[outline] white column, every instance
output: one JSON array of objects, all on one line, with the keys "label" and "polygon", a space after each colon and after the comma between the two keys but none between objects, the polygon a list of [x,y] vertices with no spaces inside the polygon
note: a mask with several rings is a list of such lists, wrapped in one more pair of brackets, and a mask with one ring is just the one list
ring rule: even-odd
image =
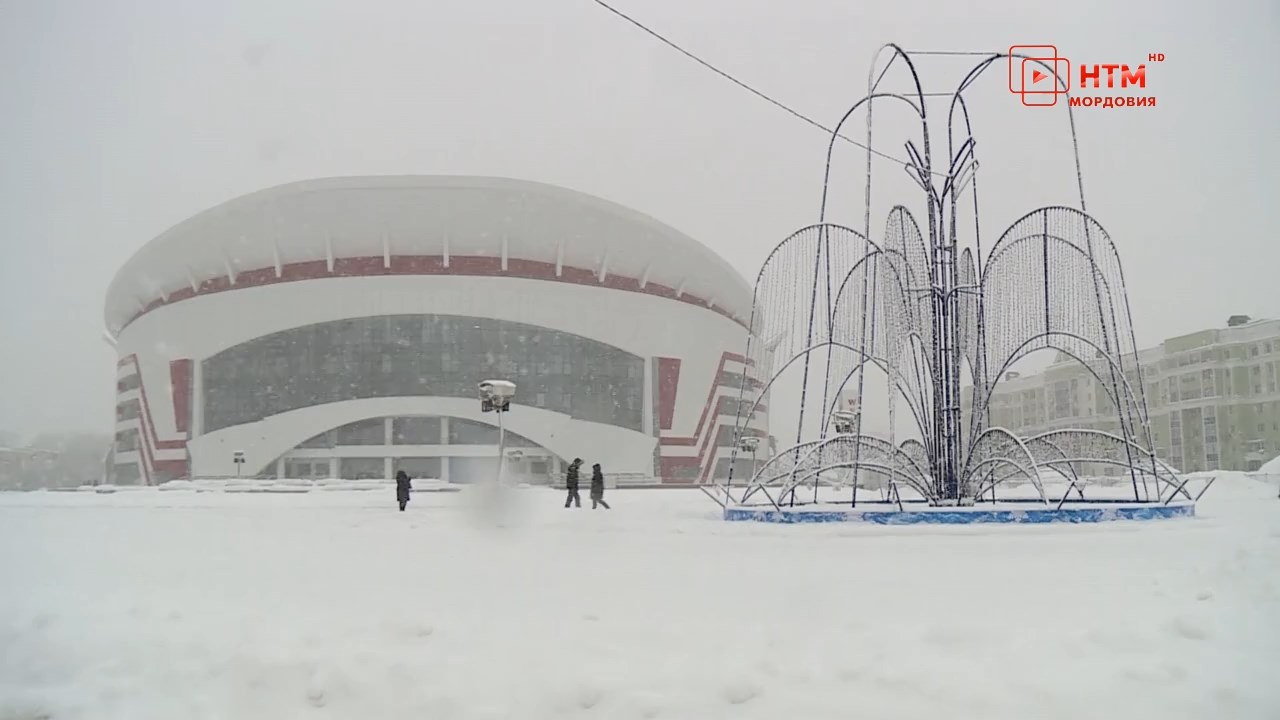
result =
[{"label": "white column", "polygon": [[278,458],[276,462],[276,475],[277,479],[285,477],[285,466],[286,464],[283,456]]},{"label": "white column", "polygon": [[192,372],[191,395],[189,399],[191,416],[190,423],[190,434],[191,440],[203,435],[203,390],[202,363],[200,359],[192,358]]},{"label": "white column", "polygon": [[[390,448],[393,444],[393,418],[389,416],[384,418],[384,445]],[[384,459],[384,479],[390,479],[395,476],[394,459],[389,453]]]},{"label": "white column", "polygon": [[340,463],[338,457],[331,457],[329,460],[329,475],[331,478],[335,478],[339,477],[339,467]]},{"label": "white column", "polygon": [[450,478],[450,459],[448,455],[447,447],[449,443],[449,417],[441,416],[441,424],[440,445],[446,446],[440,458],[441,462],[440,480],[448,482]]},{"label": "white column", "polygon": [[654,391],[653,368],[652,357],[645,355],[644,360],[642,391],[642,425],[645,435],[654,436],[654,410],[653,403]]}]

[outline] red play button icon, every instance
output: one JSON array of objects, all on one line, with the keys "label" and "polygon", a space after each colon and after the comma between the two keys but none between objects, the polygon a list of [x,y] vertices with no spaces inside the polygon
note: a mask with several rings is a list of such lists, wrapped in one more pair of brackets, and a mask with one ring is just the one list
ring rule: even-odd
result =
[{"label": "red play button icon", "polygon": [[1020,96],[1024,105],[1035,106],[1051,106],[1056,104],[1058,95],[1063,93],[1069,88],[1069,62],[1063,58],[1044,57],[1046,58],[1021,58],[1021,86],[1014,86],[1015,90]]}]

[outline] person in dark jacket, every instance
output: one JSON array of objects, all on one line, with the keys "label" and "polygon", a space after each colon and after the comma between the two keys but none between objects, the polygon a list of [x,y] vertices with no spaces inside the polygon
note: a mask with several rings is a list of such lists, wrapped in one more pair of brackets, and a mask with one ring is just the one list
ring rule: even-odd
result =
[{"label": "person in dark jacket", "polygon": [[590,486],[590,495],[592,502],[592,509],[602,506],[606,509],[611,509],[609,505],[603,500],[604,488],[604,480],[600,463],[593,464]]},{"label": "person in dark jacket", "polygon": [[579,469],[583,461],[581,458],[575,458],[570,464],[566,472],[566,480],[567,496],[564,508],[568,508],[573,504],[580,508],[581,504],[579,492]]},{"label": "person in dark jacket", "polygon": [[405,471],[401,470],[396,473],[396,494],[400,512],[404,512],[410,499],[411,486],[411,482],[410,478]]}]

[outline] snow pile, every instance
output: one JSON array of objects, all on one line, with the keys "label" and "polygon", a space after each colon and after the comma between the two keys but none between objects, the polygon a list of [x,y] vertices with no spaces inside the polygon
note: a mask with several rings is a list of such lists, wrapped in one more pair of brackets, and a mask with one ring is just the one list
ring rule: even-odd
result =
[{"label": "snow pile", "polygon": [[382,479],[354,480],[334,479],[316,481],[318,489],[329,491],[365,491],[380,490],[385,492],[394,490],[394,482]]},{"label": "snow pile", "polygon": [[587,718],[883,718],[1272,720],[1280,706],[1280,612],[1280,505],[1269,488],[1240,474],[1223,474],[1191,520],[1075,526],[912,528],[727,524],[701,492],[618,491],[608,494],[613,511],[563,510],[563,493],[544,489],[515,490],[501,529],[466,509],[474,490],[416,496],[406,512],[397,512],[392,491],[279,493],[0,494],[0,718],[170,720],[174,718]]},{"label": "snow pile", "polygon": [[1260,474],[1269,476],[1273,475],[1280,476],[1280,457],[1279,455],[1261,466],[1257,472]]},{"label": "snow pile", "polygon": [[[459,492],[463,488],[440,479],[426,478],[414,478],[411,482],[413,493],[428,492]],[[530,487],[527,485],[521,485],[521,487]]]},{"label": "snow pile", "polygon": [[266,492],[267,482],[252,480],[232,480],[225,482],[222,486],[222,491],[226,493],[257,493]]}]

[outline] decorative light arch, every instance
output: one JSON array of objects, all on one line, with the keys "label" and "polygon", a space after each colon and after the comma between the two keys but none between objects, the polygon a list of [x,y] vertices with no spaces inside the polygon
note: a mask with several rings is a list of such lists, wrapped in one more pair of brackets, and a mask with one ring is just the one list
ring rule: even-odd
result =
[{"label": "decorative light arch", "polygon": [[[1051,502],[1040,478],[1041,470],[1064,477],[1083,498],[1081,467],[1092,463],[1124,467],[1131,476],[1134,502],[1158,502],[1182,493],[1173,472],[1156,458],[1124,277],[1116,247],[1100,224],[1087,214],[1074,119],[1069,102],[1062,102],[1071,138],[1078,203],[1038,208],[1020,217],[984,252],[979,222],[977,145],[965,92],[999,59],[1019,58],[1044,67],[1065,96],[1069,89],[1046,62],[1016,54],[984,54],[947,98],[945,158],[934,158],[940,144],[930,133],[928,102],[912,55],[892,43],[877,51],[868,76],[867,94],[849,107],[830,135],[817,223],[793,233],[773,250],[756,279],[750,325],[756,338],[772,338],[765,346],[747,341],[747,350],[767,388],[785,368],[804,361],[795,443],[758,466],[741,490],[740,504],[778,487],[782,503],[797,504],[797,485],[812,482],[816,503],[822,472],[868,469],[916,490],[932,505],[967,505],[994,498],[997,484],[1012,477],[1024,476],[1036,487],[1042,503]],[[994,389],[1010,365],[1031,351],[1056,348],[1082,364],[1116,408],[1119,434],[1089,429],[1068,429],[1027,437],[991,424],[990,405]],[[906,161],[896,161],[918,185],[926,210],[923,228],[903,204],[891,208],[881,238],[872,238],[873,156],[890,157],[872,149],[875,100],[906,102],[919,122],[917,135],[906,143]],[[846,122],[859,110],[866,115],[864,209],[861,231],[827,222],[835,142]],[[860,419],[831,438],[826,427],[849,384],[861,405],[868,364],[884,370],[889,400],[889,438],[865,433]],[[894,438],[894,413],[901,394],[921,436],[898,443]],[[808,405],[820,397],[818,440],[804,440],[801,431]],[[879,89],[894,68],[906,69],[911,91],[901,95]],[[823,347],[827,352],[827,369],[819,392],[809,371],[809,356]],[[961,231],[960,208],[972,204],[973,226]],[[962,375],[974,385],[966,403],[962,398]],[[736,442],[726,493],[729,499],[738,449]],[[856,479],[850,503],[858,503]],[[1156,479],[1154,496],[1146,480]]]}]

